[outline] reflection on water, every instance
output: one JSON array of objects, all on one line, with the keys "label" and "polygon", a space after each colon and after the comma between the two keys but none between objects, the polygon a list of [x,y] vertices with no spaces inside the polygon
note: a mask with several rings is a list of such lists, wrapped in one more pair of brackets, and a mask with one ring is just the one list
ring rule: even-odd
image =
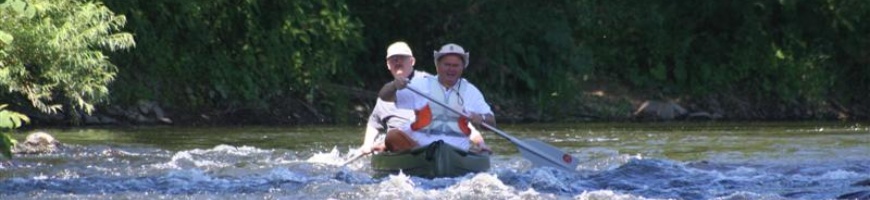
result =
[{"label": "reflection on water", "polygon": [[870,179],[870,130],[861,124],[811,123],[716,124],[707,123],[608,124],[557,124],[503,125],[504,130],[520,138],[536,138],[561,147],[582,161],[576,172],[568,172],[547,168],[534,168],[518,154],[511,144],[491,134],[487,135],[488,142],[496,151],[491,172],[452,178],[427,179],[398,175],[374,179],[366,157],[341,168],[347,149],[357,146],[362,135],[362,127],[220,127],[198,128],[164,127],[46,130],[66,144],[62,152],[45,155],[21,155],[0,165],[0,199],[352,199],[705,199],[830,199],[847,193],[870,190],[870,186],[856,183]]}]

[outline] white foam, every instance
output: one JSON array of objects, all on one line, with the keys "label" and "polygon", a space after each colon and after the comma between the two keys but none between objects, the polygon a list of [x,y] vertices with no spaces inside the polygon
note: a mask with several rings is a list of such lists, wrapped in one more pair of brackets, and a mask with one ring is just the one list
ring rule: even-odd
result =
[{"label": "white foam", "polygon": [[849,179],[854,178],[859,178],[863,177],[862,174],[857,173],[855,172],[847,171],[840,169],[836,169],[838,170],[827,172],[819,176],[820,179],[829,180]]},{"label": "white foam", "polygon": [[236,155],[243,156],[249,155],[253,153],[264,153],[269,152],[269,151],[261,149],[255,147],[247,146],[236,147],[230,145],[222,144],[208,150],[205,150],[202,152],[203,154],[208,153],[214,153],[216,152]]},{"label": "white foam", "polygon": [[451,199],[468,199],[484,197],[487,199],[505,199],[516,196],[512,187],[508,186],[503,183],[494,175],[486,173],[481,173],[469,179],[462,181],[445,189],[444,193],[440,194]]},{"label": "white foam", "polygon": [[373,192],[375,197],[376,196],[381,199],[426,199],[427,193],[423,190],[416,190],[414,182],[411,181],[410,177],[400,172],[399,174],[395,175],[390,175],[387,179],[376,185]]},{"label": "white foam", "polygon": [[80,178],[80,175],[76,171],[68,169],[65,169],[63,170],[57,174],[55,178],[68,180],[71,179],[75,179]]},{"label": "white foam", "polygon": [[216,162],[211,160],[205,159],[195,159],[193,155],[190,151],[182,151],[173,155],[170,161],[161,165],[158,165],[158,168],[167,168],[180,169],[200,167],[208,166],[223,167],[228,166],[228,164]]},{"label": "white foam", "polygon": [[210,149],[195,149],[176,152],[167,163],[154,164],[153,167],[160,169],[176,169],[199,168],[222,168],[231,167],[238,164],[246,162],[252,159],[262,159],[257,157],[258,155],[271,153],[272,151],[268,150],[264,150],[254,147],[247,146],[237,147],[222,144]]},{"label": "white foam", "polygon": [[[531,188],[524,191],[518,191],[514,187],[506,185],[495,175],[488,173],[480,173],[470,177],[448,178],[449,179],[462,179],[456,183],[442,189],[421,189],[418,184],[425,184],[431,181],[439,181],[440,179],[433,180],[413,178],[400,173],[401,174],[390,176],[378,184],[370,186],[364,186],[360,194],[365,199],[556,199],[559,197],[553,194],[540,193]],[[415,180],[423,182],[415,184]]]},{"label": "white foam", "polygon": [[306,160],[306,162],[316,163],[320,163],[334,165],[340,165],[345,161],[338,149],[336,147],[332,147],[334,148],[329,152],[318,152],[316,153]]}]

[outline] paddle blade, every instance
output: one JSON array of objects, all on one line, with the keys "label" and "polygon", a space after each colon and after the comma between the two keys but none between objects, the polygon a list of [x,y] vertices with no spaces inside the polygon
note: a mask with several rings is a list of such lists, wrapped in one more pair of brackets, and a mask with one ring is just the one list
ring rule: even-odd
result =
[{"label": "paddle blade", "polygon": [[544,166],[556,168],[570,171],[574,171],[579,164],[579,161],[574,157],[553,146],[538,140],[530,139],[525,139],[520,141],[519,140],[518,148],[522,156],[532,162],[534,165],[539,167]]}]

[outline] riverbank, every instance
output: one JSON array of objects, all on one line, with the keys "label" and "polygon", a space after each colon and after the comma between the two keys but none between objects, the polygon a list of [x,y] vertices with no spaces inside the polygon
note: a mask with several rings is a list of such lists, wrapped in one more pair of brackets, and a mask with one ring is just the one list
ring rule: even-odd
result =
[{"label": "riverbank", "polygon": [[[693,98],[666,97],[658,92],[639,90],[603,81],[591,82],[586,82],[575,94],[556,94],[553,98],[559,99],[559,103],[545,104],[521,101],[517,98],[498,97],[498,93],[487,97],[499,121],[505,123],[566,122],[622,122],[645,121],[790,121],[813,120],[831,121],[838,120],[867,120],[866,114],[846,112],[846,106],[825,102],[796,100],[787,102],[769,101],[748,96],[722,93]],[[80,111],[58,113],[49,115],[32,110],[23,111],[33,119],[32,126],[103,125],[176,125],[192,126],[225,125],[303,125],[326,124],[365,124],[375,101],[375,92],[357,88],[339,87],[331,87],[330,91],[319,94],[321,96],[344,94],[345,106],[332,105],[324,106],[301,99],[288,99],[281,102],[275,102],[261,109],[242,106],[233,106],[198,110],[194,109],[174,107],[150,100],[140,100],[132,104],[123,105],[116,103],[109,105],[99,105],[95,112],[88,115]],[[571,95],[568,97],[556,97],[559,95]],[[548,110],[553,112],[542,112]]]}]

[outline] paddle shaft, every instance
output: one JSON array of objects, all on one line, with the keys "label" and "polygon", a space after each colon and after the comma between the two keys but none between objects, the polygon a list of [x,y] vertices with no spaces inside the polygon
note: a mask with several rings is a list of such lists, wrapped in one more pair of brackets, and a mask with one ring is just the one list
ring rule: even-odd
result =
[{"label": "paddle shaft", "polygon": [[[368,153],[363,153],[352,158],[344,162],[341,166],[342,167],[343,167],[365,156],[373,153],[373,151],[369,151]],[[376,141],[380,138],[380,134],[377,134],[373,140]]]},{"label": "paddle shaft", "polygon": [[[505,132],[498,129],[493,126],[488,124],[485,122],[481,122],[482,126],[483,126],[496,133],[500,136],[506,139],[524,149],[538,156],[539,157],[544,158],[548,161],[560,167],[570,170],[576,170],[574,169],[569,169],[565,166],[561,164],[560,165],[561,161],[553,159],[552,157],[548,156],[534,148],[528,145],[524,142],[510,135]],[[406,88],[419,95],[427,99],[431,102],[433,102],[453,112],[469,119],[470,119],[470,116],[451,107],[426,95],[410,86],[406,86]]]},{"label": "paddle shaft", "polygon": [[359,155],[344,162],[341,166],[342,167],[343,167],[363,157],[371,153],[371,152],[367,153],[364,153]]}]

